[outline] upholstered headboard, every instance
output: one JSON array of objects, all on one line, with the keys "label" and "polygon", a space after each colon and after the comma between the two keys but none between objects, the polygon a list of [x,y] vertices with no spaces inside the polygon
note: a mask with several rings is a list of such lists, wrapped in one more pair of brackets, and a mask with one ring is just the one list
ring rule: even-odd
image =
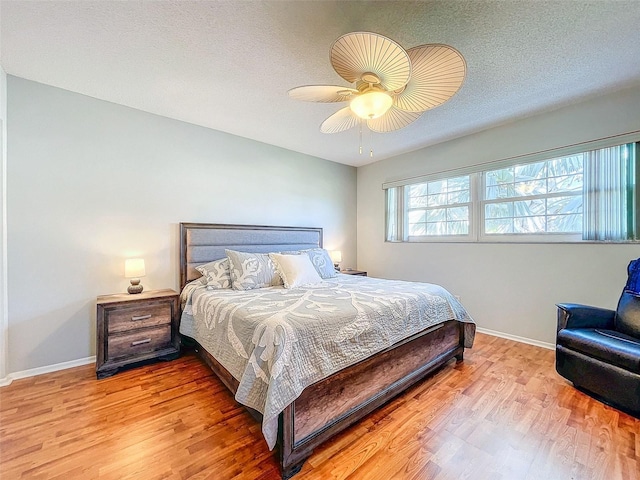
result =
[{"label": "upholstered headboard", "polygon": [[202,276],[194,267],[225,257],[225,249],[256,253],[262,253],[299,250],[313,248],[322,247],[323,233],[322,228],[288,227],[194,223],[180,223],[180,288],[182,289],[188,282]]}]

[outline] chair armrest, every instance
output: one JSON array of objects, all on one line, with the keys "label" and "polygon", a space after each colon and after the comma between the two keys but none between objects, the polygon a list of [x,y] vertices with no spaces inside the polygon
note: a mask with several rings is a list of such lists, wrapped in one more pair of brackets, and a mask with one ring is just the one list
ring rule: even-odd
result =
[{"label": "chair armrest", "polygon": [[590,328],[613,329],[614,325],[615,311],[613,310],[577,304],[565,303],[561,304],[557,304],[558,309],[557,314],[557,331],[566,328]]}]

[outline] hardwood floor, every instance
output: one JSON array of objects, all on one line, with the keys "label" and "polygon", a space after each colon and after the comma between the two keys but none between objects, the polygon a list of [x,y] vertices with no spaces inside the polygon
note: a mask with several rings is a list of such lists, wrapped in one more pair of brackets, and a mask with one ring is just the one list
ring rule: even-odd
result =
[{"label": "hardwood floor", "polygon": [[[446,479],[539,480],[566,479],[640,480],[640,422],[579,392],[554,372],[554,352],[478,333],[474,348],[467,351],[461,364],[452,363],[318,449],[295,478],[300,480],[337,479]],[[279,479],[278,467],[261,436],[259,425],[234,401],[232,396],[198,359],[190,354],[172,362],[160,363],[125,372],[97,382],[92,365],[20,380],[0,389],[0,479],[232,479]]]}]

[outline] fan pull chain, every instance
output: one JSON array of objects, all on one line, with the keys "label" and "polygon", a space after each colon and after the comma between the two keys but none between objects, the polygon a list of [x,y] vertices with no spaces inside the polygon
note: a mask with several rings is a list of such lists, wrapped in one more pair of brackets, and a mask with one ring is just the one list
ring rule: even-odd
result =
[{"label": "fan pull chain", "polygon": [[[363,126],[364,120],[360,120],[358,125],[359,125],[358,133],[359,135],[359,154],[362,155],[363,153]],[[374,158],[373,141],[373,132],[369,129],[367,129],[369,133],[368,134],[368,141],[370,146],[369,149],[369,154],[370,158]]]}]

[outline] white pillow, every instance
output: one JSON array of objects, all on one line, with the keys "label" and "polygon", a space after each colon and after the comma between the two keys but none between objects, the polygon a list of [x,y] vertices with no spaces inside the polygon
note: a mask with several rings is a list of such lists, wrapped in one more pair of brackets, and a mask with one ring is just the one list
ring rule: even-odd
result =
[{"label": "white pillow", "polygon": [[286,255],[270,253],[269,256],[275,264],[278,272],[282,278],[285,288],[289,289],[294,288],[322,283],[322,280],[318,273],[311,262],[310,258],[306,255]]}]

